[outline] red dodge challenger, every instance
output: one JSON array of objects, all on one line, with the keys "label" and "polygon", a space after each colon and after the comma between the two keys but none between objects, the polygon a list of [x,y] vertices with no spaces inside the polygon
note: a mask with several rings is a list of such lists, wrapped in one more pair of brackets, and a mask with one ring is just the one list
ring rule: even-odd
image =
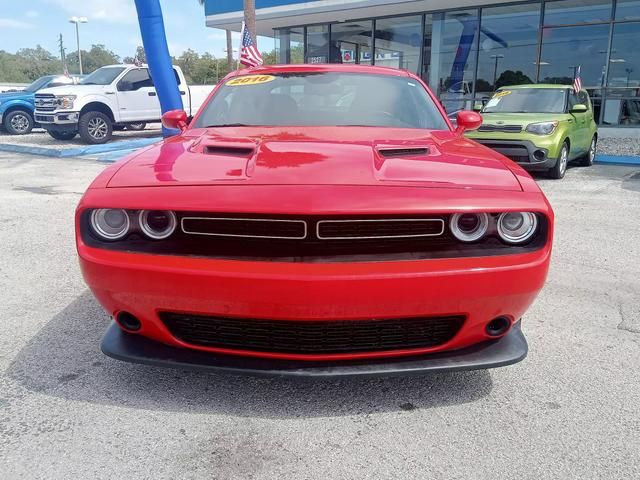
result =
[{"label": "red dodge challenger", "polygon": [[481,125],[479,113],[460,111],[454,130],[436,99],[419,77],[405,71],[375,67],[336,65],[289,65],[242,70],[225,77],[193,120],[182,111],[170,111],[162,117],[166,127],[180,129],[180,134],[135,153],[103,171],[87,190],[76,211],[77,245],[83,276],[99,302],[115,320],[102,339],[102,352],[117,359],[142,363],[253,374],[304,376],[380,375],[498,367],[521,361],[527,354],[527,344],[520,328],[520,319],[544,285],[552,250],[553,212],[543,193],[524,169],[497,153],[462,136],[464,130]]}]

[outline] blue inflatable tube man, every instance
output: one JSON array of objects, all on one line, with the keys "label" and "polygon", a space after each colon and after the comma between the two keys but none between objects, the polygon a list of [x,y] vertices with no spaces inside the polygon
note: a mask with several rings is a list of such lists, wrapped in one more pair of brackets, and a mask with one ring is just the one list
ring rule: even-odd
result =
[{"label": "blue inflatable tube man", "polygon": [[[153,80],[160,103],[162,113],[177,109],[183,109],[183,103],[175,76],[173,71],[171,57],[169,53],[161,8],[159,0],[135,0],[142,40],[151,76]],[[165,137],[177,134],[176,130],[162,128]]]}]

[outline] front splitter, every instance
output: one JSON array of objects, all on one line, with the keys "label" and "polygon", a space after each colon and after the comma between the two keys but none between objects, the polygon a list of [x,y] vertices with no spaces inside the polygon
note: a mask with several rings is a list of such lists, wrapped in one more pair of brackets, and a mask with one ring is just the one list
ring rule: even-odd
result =
[{"label": "front splitter", "polygon": [[292,377],[339,377],[407,375],[436,372],[472,370],[494,368],[514,364],[524,359],[528,351],[528,345],[518,322],[505,337],[463,349],[418,356],[370,360],[318,362],[279,360],[223,355],[172,347],[148,339],[140,335],[126,333],[113,323],[108,328],[102,340],[101,347],[103,353],[115,359],[128,362],[158,366],[191,370],[203,370],[242,375]]}]

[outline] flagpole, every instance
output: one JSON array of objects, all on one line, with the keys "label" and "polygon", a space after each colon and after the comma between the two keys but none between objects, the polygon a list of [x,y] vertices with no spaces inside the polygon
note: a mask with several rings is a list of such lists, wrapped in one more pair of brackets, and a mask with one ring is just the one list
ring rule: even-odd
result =
[{"label": "flagpole", "polygon": [[243,20],[240,35],[240,40],[238,51],[237,69],[240,69],[240,59],[242,51],[242,46],[244,31],[246,27],[246,25],[244,21]]}]

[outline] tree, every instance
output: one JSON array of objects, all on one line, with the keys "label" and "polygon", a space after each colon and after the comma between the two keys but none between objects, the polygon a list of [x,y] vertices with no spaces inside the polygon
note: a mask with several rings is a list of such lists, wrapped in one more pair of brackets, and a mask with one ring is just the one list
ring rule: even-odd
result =
[{"label": "tree", "polygon": [[507,70],[502,72],[496,81],[496,89],[504,86],[515,85],[528,84],[535,83],[525,74],[519,70],[517,71]]},{"label": "tree", "polygon": [[256,19],[255,4],[255,0],[243,0],[244,10],[244,16],[245,28],[247,28],[251,36],[253,42],[256,43]]},{"label": "tree", "polygon": [[[116,64],[120,63],[120,57],[110,50],[109,50],[102,44],[95,44],[97,45],[92,45],[89,51],[82,50],[83,69],[85,73],[90,73],[102,66]],[[76,50],[67,55],[67,58],[69,65],[75,65],[78,72],[79,71],[78,62],[78,55]]]},{"label": "tree", "polygon": [[143,46],[137,46],[136,51],[136,53],[131,57],[124,57],[123,59],[123,63],[128,64],[133,64],[137,61],[141,63],[147,63],[146,54]]},{"label": "tree", "polygon": [[15,55],[18,62],[17,69],[25,77],[29,79],[35,79],[41,76],[52,73],[61,71],[59,61],[48,51],[39,45],[34,48],[24,48],[17,51]]}]

